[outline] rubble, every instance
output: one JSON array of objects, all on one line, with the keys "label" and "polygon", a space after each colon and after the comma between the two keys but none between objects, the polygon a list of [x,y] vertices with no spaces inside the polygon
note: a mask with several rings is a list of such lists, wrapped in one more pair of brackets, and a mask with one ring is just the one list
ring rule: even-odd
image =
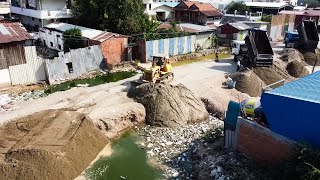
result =
[{"label": "rubble", "polygon": [[38,99],[47,96],[47,94],[43,91],[45,90],[36,90],[34,91],[26,92],[19,94],[14,94],[8,95],[10,94],[4,94],[0,95],[0,112],[3,111],[11,111],[15,108],[14,103],[15,102],[22,101],[26,101],[34,99]]},{"label": "rubble", "polygon": [[207,135],[207,133],[213,129],[222,128],[224,122],[212,116],[210,116],[208,120],[204,122],[182,126],[174,128],[169,128],[146,126],[139,129],[138,132],[140,136],[145,137],[139,144],[141,147],[146,149],[147,154],[148,158],[153,159],[157,161],[163,162],[167,164],[165,168],[165,176],[177,178],[178,177],[190,177],[192,173],[192,161],[193,161],[191,157],[193,149],[198,147],[197,141],[204,143],[206,141],[202,139]]}]

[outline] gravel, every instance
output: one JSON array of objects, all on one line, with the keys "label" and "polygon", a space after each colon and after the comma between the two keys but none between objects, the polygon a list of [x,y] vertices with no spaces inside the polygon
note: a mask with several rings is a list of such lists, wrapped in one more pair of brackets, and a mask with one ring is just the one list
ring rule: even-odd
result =
[{"label": "gravel", "polygon": [[165,166],[161,168],[165,170],[164,171],[165,178],[178,179],[188,179],[193,177],[193,161],[191,156],[196,151],[200,144],[207,144],[205,139],[207,134],[214,129],[218,129],[223,127],[223,121],[220,120],[211,116],[210,116],[208,121],[203,122],[195,124],[188,125],[177,128],[166,128],[146,126],[139,129],[138,131],[139,135],[143,137],[143,139],[139,144],[141,147],[146,149],[147,155],[149,159],[153,159]]}]

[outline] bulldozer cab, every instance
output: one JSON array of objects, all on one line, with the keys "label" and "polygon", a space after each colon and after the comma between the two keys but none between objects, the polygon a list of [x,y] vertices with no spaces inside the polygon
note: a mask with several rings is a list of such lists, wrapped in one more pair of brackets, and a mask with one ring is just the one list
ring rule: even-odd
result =
[{"label": "bulldozer cab", "polygon": [[153,60],[152,65],[153,67],[158,66],[162,67],[164,65],[166,57],[165,59],[165,56],[153,56]]}]

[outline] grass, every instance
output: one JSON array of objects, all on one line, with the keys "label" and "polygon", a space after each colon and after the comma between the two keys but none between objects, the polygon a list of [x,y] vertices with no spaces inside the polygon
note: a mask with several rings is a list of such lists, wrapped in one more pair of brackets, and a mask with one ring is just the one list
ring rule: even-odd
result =
[{"label": "grass", "polygon": [[[189,59],[173,63],[172,64],[173,67],[180,66],[192,63],[197,62],[208,60],[215,60],[215,54],[209,54],[211,55],[204,56],[194,59]],[[219,53],[219,60],[225,59],[229,57],[230,57],[230,52],[227,53],[223,52],[221,53]]]}]

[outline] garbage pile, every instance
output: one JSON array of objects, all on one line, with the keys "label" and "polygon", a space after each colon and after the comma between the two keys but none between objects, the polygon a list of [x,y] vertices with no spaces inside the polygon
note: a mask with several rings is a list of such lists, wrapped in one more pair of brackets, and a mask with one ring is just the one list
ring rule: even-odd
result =
[{"label": "garbage pile", "polygon": [[14,94],[10,95],[8,94],[4,94],[0,95],[0,112],[3,111],[11,111],[15,108],[14,103],[15,102],[32,100],[33,99],[38,99],[47,96],[47,94],[43,91],[45,90],[37,90],[35,91],[26,92],[19,94]]}]

